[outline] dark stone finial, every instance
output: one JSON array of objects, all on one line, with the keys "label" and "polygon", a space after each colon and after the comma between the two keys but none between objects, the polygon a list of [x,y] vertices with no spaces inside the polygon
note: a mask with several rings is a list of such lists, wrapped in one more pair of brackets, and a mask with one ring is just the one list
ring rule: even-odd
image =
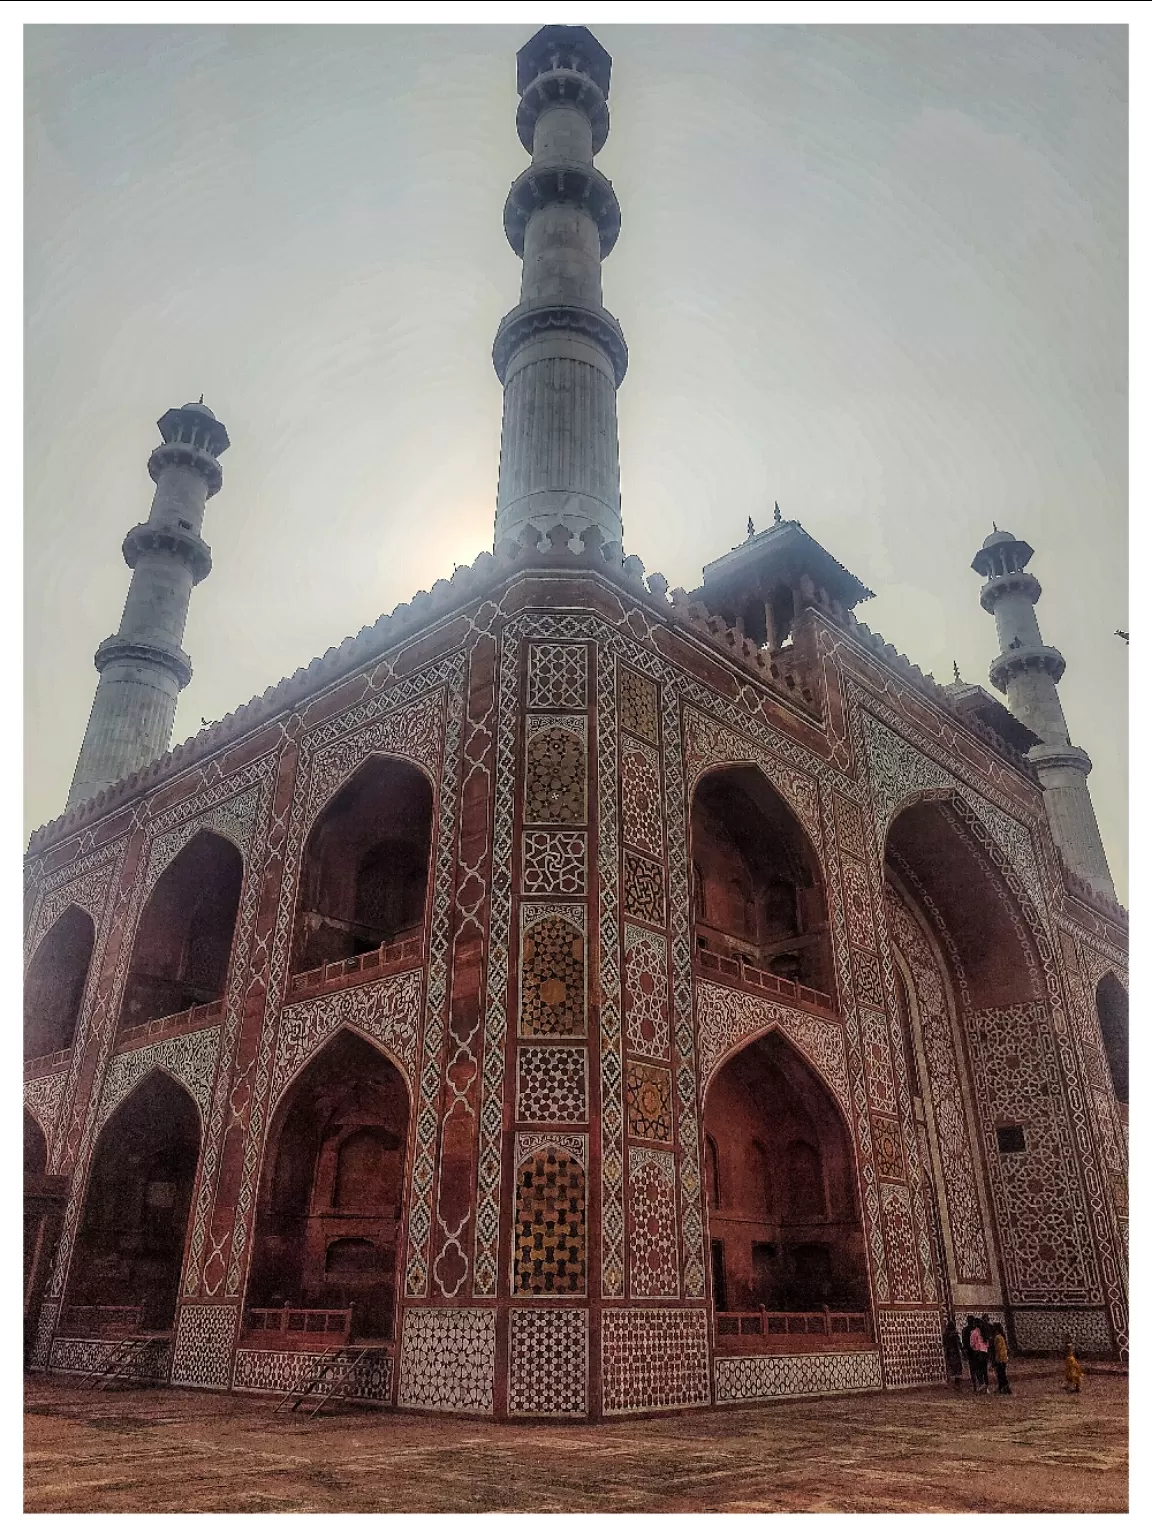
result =
[{"label": "dark stone finial", "polygon": [[774,501],[773,518],[774,525],[779,524],[782,520],[782,513],[778,501]]},{"label": "dark stone finial", "polygon": [[747,522],[747,536],[749,540],[755,536],[755,528],[753,520],[749,515]]},{"label": "dark stone finial", "polygon": [[962,680],[957,661],[954,658],[953,663],[954,679],[955,683],[960,684]]}]

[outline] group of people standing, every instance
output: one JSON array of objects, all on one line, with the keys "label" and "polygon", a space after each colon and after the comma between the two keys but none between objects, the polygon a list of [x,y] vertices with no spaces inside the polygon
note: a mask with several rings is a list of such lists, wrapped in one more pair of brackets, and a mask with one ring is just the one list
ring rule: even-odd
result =
[{"label": "group of people standing", "polygon": [[962,1333],[957,1330],[954,1320],[949,1319],[944,1335],[944,1352],[950,1379],[955,1382],[961,1380],[966,1362],[974,1392],[989,1392],[989,1365],[994,1369],[998,1393],[1011,1395],[1007,1372],[1008,1354],[1007,1340],[1002,1323],[991,1321],[986,1314],[978,1318],[968,1314]]},{"label": "group of people standing", "polygon": [[[950,1381],[957,1385],[963,1378],[965,1361],[974,1392],[989,1392],[988,1376],[990,1364],[995,1373],[998,1393],[1010,1395],[1012,1390],[1007,1377],[1008,1347],[1003,1325],[985,1315],[978,1317],[968,1315],[962,1332],[958,1331],[954,1318],[949,1318],[943,1337],[945,1358]],[[1075,1354],[1071,1338],[1066,1338],[1064,1345],[1065,1391],[1080,1393],[1083,1370]]]}]

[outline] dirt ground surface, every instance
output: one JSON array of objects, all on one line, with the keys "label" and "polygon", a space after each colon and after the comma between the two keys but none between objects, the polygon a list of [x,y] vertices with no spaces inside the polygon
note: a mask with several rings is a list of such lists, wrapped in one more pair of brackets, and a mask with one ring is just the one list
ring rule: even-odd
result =
[{"label": "dirt ground surface", "polygon": [[595,1425],[494,1424],[332,1405],[313,1418],[273,1413],[272,1399],[141,1388],[81,1391],[74,1378],[33,1376],[26,1381],[25,1455],[27,1512],[782,1512],[1113,1512],[1127,1509],[1127,1377],[1116,1373],[1089,1374],[1080,1397],[1064,1394],[1059,1363],[1016,1365],[1012,1397],[982,1396],[942,1388],[701,1412]]}]

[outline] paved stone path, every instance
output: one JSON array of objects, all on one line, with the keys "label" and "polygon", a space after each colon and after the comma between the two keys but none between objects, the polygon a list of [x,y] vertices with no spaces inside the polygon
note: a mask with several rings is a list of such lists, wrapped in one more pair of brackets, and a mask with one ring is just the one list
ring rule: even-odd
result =
[{"label": "paved stone path", "polygon": [[492,1425],[363,1409],[331,1408],[312,1420],[270,1416],[271,1402],[253,1397],[138,1389],[81,1392],[70,1378],[31,1376],[26,1382],[26,1511],[85,1512],[871,1511],[1124,1511],[1127,1507],[1127,1378],[1117,1374],[1090,1374],[1080,1398],[1066,1395],[1055,1363],[1016,1367],[1012,1398],[980,1397],[941,1388],[699,1413],[601,1425]]}]

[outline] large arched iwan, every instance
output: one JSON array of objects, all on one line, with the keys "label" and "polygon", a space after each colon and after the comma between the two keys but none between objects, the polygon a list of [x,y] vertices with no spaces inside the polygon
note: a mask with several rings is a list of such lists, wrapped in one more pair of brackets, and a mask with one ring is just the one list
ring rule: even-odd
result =
[{"label": "large arched iwan", "polygon": [[1126,1108],[1128,1104],[1129,1007],[1128,994],[1112,972],[1106,972],[1097,985],[1095,996],[1096,1006],[1110,1075],[1117,1101]]},{"label": "large arched iwan", "polygon": [[[719,1068],[707,1087],[703,1124],[709,1163],[708,1200],[717,1348],[823,1348],[833,1343],[866,1343],[870,1337],[868,1280],[852,1139],[832,1093],[785,1037],[775,1030],[750,1042]],[[814,1315],[826,1311],[838,1315],[835,1334]]]},{"label": "large arched iwan", "polygon": [[224,995],[243,877],[243,859],[232,842],[208,830],[198,831],[160,876],[146,902],[137,927],[121,1012],[121,1029],[131,1027],[219,1000]]},{"label": "large arched iwan", "polygon": [[38,945],[27,970],[24,991],[24,1023],[25,1059],[61,1052],[71,1046],[78,1021],[95,941],[95,929],[91,916],[73,904],[64,911]]},{"label": "large arched iwan", "polygon": [[342,1030],[312,1059],[283,1095],[270,1128],[257,1215],[253,1259],[247,1294],[246,1329],[251,1344],[272,1347],[308,1347],[311,1336],[342,1331],[345,1337],[376,1343],[393,1339],[410,1113],[409,1093],[401,1072],[382,1051],[353,1031]]},{"label": "large arched iwan", "polygon": [[691,818],[695,947],[742,959],[759,969],[830,996],[833,990],[826,897],[818,857],[797,817],[759,769],[745,763],[712,770],[700,779],[693,794]]},{"label": "large arched iwan", "polygon": [[61,1330],[84,1334],[131,1331],[164,1333],[173,1325],[186,1241],[189,1214],[201,1143],[201,1125],[197,1107],[186,1089],[159,1068],[150,1073],[117,1108],[102,1129],[95,1148],[75,1252],[70,1271]]},{"label": "large arched iwan", "polygon": [[420,935],[424,923],[432,833],[432,790],[428,778],[413,765],[392,757],[372,756],[327,804],[309,833],[303,856],[293,937],[291,972],[298,974]]}]

